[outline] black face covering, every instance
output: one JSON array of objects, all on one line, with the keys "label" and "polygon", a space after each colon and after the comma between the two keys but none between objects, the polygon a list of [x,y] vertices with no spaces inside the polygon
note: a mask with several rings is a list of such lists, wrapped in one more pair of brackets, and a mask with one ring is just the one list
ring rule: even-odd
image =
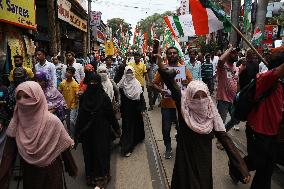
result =
[{"label": "black face covering", "polygon": [[20,64],[15,64],[15,67],[22,67],[24,65]]},{"label": "black face covering", "polygon": [[28,80],[28,78],[26,70],[22,67],[16,67],[13,72],[13,77],[14,83],[16,86]]},{"label": "black face covering", "polygon": [[95,72],[92,72],[88,74],[84,80],[84,84],[85,82],[87,84],[87,88],[85,92],[82,97],[83,99],[82,104],[80,107],[84,109],[85,111],[94,112],[99,111],[99,110],[103,104],[104,95],[106,95],[101,83],[101,79],[99,75],[94,73]]},{"label": "black face covering", "polygon": [[246,66],[246,69],[242,71],[240,75],[239,76],[239,81],[240,89],[241,89],[251,82],[251,80],[256,78],[256,76],[259,71],[259,65],[255,63],[251,62],[248,62]]}]

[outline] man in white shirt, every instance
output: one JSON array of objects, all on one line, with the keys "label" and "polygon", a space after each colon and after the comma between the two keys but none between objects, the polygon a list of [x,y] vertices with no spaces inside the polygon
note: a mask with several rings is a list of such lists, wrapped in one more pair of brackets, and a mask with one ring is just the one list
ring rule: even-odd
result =
[{"label": "man in white shirt", "polygon": [[216,74],[218,61],[219,61],[219,57],[217,56],[215,56],[215,51],[212,51],[210,54],[210,62],[213,66],[213,76],[217,75]]},{"label": "man in white shirt", "polygon": [[52,61],[55,66],[56,71],[57,83],[57,88],[61,82],[62,82],[65,77],[65,74],[67,66],[59,61],[59,57],[58,56],[54,56],[53,58],[52,56]]},{"label": "man in white shirt", "polygon": [[35,70],[36,72],[41,71],[45,72],[47,75],[51,85],[54,85],[52,86],[57,87],[57,81],[55,65],[51,63],[46,60],[46,54],[45,50],[41,49],[37,49],[36,53],[37,63],[35,66]]},{"label": "man in white shirt", "polygon": [[76,82],[80,83],[84,78],[85,77],[84,68],[80,63],[76,63],[75,55],[74,52],[69,51],[68,50],[65,54],[67,65],[69,67],[74,67],[76,71],[74,77],[76,81]]}]

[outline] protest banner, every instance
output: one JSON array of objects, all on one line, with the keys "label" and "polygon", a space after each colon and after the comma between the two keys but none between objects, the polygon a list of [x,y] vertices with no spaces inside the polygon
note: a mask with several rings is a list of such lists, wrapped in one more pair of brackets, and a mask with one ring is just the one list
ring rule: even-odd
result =
[{"label": "protest banner", "polygon": [[[186,80],[186,75],[185,70],[186,70],[185,66],[180,66],[178,67],[167,67],[170,69],[175,69],[177,73],[176,77],[175,78],[176,81],[181,90],[183,90],[187,87],[183,86],[182,81],[185,80]],[[163,89],[166,90],[169,95],[164,95],[164,98],[169,98],[171,97],[171,93],[170,91],[164,83]]]}]

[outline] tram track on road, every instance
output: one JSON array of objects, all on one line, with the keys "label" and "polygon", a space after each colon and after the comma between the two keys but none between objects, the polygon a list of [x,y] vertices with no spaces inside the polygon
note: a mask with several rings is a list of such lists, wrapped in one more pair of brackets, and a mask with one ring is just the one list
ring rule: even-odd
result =
[{"label": "tram track on road", "polygon": [[166,169],[163,163],[161,153],[158,147],[158,141],[155,136],[154,131],[151,124],[151,121],[147,112],[146,112],[144,116],[144,120],[146,135],[147,136],[145,142],[148,155],[148,157],[150,165],[152,181],[153,188],[170,189],[170,182],[168,177],[166,173]]}]

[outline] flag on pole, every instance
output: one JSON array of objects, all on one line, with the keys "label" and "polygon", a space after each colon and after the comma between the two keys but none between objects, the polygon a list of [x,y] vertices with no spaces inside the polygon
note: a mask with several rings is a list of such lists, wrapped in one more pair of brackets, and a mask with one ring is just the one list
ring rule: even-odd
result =
[{"label": "flag on pole", "polygon": [[133,38],[133,45],[137,45],[136,44],[138,40],[137,37],[138,39],[139,31],[137,26],[136,26]]},{"label": "flag on pole", "polygon": [[152,25],[150,29],[150,34],[151,36],[149,38],[150,41],[153,41],[156,37],[155,31],[154,30],[154,26]]},{"label": "flag on pole", "polygon": [[143,35],[144,35],[143,48],[142,47],[143,54],[146,54],[148,46],[148,35],[146,31]]},{"label": "flag on pole", "polygon": [[177,38],[173,36],[172,35],[170,30],[168,29],[166,29],[163,35],[162,49],[166,49],[172,46],[177,48],[179,52],[178,51],[179,56],[183,59],[184,57],[184,53],[183,55],[182,49],[178,41],[178,38]]},{"label": "flag on pole", "polygon": [[251,20],[252,4],[252,0],[245,0],[244,9],[244,27],[245,31],[248,31],[250,28],[251,24]]},{"label": "flag on pole", "polygon": [[181,15],[190,14],[189,0],[180,0],[180,13]]},{"label": "flag on pole", "polygon": [[254,35],[253,33],[252,43],[257,46],[259,46],[264,38],[264,36],[260,29],[257,27],[255,30]]},{"label": "flag on pole", "polygon": [[191,14],[189,14],[178,16],[165,16],[164,19],[165,21],[172,33],[175,37],[179,36],[186,36],[205,35],[219,30],[224,28],[224,22],[227,20],[223,17],[226,17],[225,12],[220,9],[210,2],[208,3],[202,3],[198,0],[189,0],[190,7],[195,7],[191,9]]}]

